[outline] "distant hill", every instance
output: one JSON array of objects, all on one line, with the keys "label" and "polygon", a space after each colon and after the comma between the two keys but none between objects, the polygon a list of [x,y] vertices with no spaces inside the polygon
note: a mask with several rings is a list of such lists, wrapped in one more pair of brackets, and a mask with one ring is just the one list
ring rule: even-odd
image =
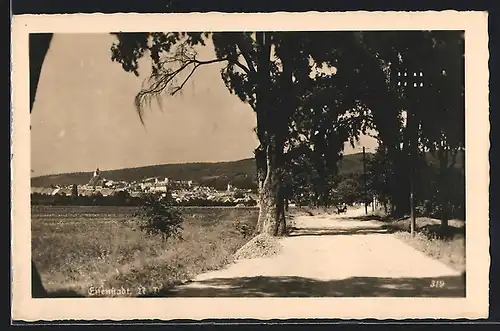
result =
[{"label": "distant hill", "polygon": [[[226,188],[228,181],[237,187],[244,188],[255,188],[255,180],[256,168],[254,159],[245,159],[243,160],[228,162],[172,164],[146,166],[142,167],[113,170],[101,171],[101,174],[104,178],[115,181],[136,181],[153,177],[165,177],[177,180],[193,180],[201,184],[222,189]],[[52,185],[67,185],[76,184],[80,185],[87,184],[94,174],[91,172],[79,172],[75,173],[68,173],[35,177],[31,178],[31,185],[37,187],[46,187]],[[363,171],[362,158],[362,153],[346,155],[339,164],[340,174],[359,173]]]},{"label": "distant hill", "polygon": [[[339,173],[346,175],[344,174],[362,173],[363,171],[363,154],[361,153],[358,153],[354,154],[344,155],[342,159],[339,162]],[[366,153],[366,160],[368,161],[369,158],[371,153],[367,152]]]},{"label": "distant hill", "polygon": [[[107,179],[117,181],[136,181],[153,177],[165,177],[177,180],[193,180],[201,184],[214,187],[218,189],[225,189],[229,181],[238,188],[255,188],[255,179],[256,169],[254,159],[244,159],[239,161],[208,163],[197,163],[175,164],[156,165],[124,169],[101,171],[101,175]],[[31,179],[32,186],[39,187],[47,187],[51,185],[67,185],[76,184],[80,185],[87,184],[94,174],[91,172],[80,172],[76,173],[68,173],[35,177]],[[339,170],[340,174],[363,173],[363,167],[362,153],[345,155],[339,163]],[[425,156],[429,162],[437,167],[437,160],[429,153]],[[456,166],[461,168],[463,164],[463,156],[459,155]],[[371,157],[371,153],[366,153],[367,160]]]},{"label": "distant hill", "polygon": [[[465,157],[465,153],[462,151],[457,152],[455,168],[462,168],[464,167]],[[428,163],[429,164],[435,167],[439,167],[439,161],[436,155],[430,154],[432,153],[427,152],[426,155],[426,159]],[[451,156],[448,161],[451,162]]]}]

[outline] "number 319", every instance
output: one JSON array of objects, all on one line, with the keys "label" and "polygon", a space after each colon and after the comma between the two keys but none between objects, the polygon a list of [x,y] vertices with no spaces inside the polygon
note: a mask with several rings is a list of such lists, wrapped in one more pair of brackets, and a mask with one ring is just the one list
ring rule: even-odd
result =
[{"label": "number 319", "polygon": [[442,280],[432,280],[430,286],[432,288],[441,288],[445,286],[445,282]]}]

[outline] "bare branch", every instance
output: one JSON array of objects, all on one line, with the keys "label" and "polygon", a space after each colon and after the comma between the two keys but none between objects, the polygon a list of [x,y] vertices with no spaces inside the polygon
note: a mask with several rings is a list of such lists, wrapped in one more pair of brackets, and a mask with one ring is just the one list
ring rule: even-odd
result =
[{"label": "bare branch", "polygon": [[[227,61],[229,65],[235,65],[243,70],[245,73],[250,74],[250,70],[237,60],[241,54],[237,54],[230,56],[208,60],[201,60],[197,59],[197,53],[188,43],[181,43],[170,56],[165,57],[159,61],[150,76],[143,85],[142,89],[137,95],[135,99],[135,106],[141,121],[144,125],[143,118],[144,107],[150,105],[152,98],[160,98],[162,93],[166,91],[172,96],[182,89],[192,76],[198,67],[205,65]],[[172,86],[181,73],[185,71],[188,67],[192,67],[187,75],[178,86]]]},{"label": "bare branch", "polygon": [[194,73],[196,70],[201,64],[196,64],[188,75],[180,85],[176,87],[174,87],[172,92],[169,93],[173,96],[176,93],[183,88],[186,83]]},{"label": "bare branch", "polygon": [[228,61],[231,64],[233,64],[237,66],[242,69],[245,73],[250,74],[250,70],[236,59],[242,54],[235,54],[237,55],[233,57],[235,58],[226,57],[221,59],[217,59],[205,61],[201,61],[194,58],[190,59],[193,63],[200,64],[200,65],[209,64],[213,63],[218,62]]},{"label": "bare branch", "polygon": [[234,61],[232,61],[232,63],[239,67],[244,71],[245,71],[245,73],[249,75],[250,74],[250,70],[238,61],[236,60]]}]

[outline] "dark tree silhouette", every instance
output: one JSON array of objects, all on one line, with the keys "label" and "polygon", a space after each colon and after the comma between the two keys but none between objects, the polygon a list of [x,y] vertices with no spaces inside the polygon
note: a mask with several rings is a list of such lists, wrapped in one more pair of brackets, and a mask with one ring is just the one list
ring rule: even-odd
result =
[{"label": "dark tree silhouette", "polygon": [[[385,112],[374,112],[374,126],[378,132],[378,137],[387,150],[387,156],[393,164],[393,175],[389,180],[389,185],[393,187],[391,197],[395,205],[397,214],[403,214],[408,211],[408,169],[413,165],[418,176],[419,158],[428,151],[437,156],[440,163],[439,188],[439,199],[441,207],[441,217],[443,226],[447,226],[449,191],[449,177],[457,161],[456,157],[465,148],[465,135],[464,40],[463,31],[416,31],[403,33],[397,32],[364,32],[363,37],[365,46],[386,65],[388,76],[388,90],[380,101],[385,104]],[[409,79],[409,87],[398,86],[404,81],[396,77],[398,73],[412,75],[422,73],[422,86],[414,87]],[[401,110],[408,110],[408,130],[403,130]]]},{"label": "dark tree silhouette", "polygon": [[49,49],[53,35],[50,33],[32,33],[29,37],[29,51],[30,73],[30,112],[32,111],[37,89],[40,76],[43,64],[46,55]]},{"label": "dark tree silhouette", "polygon": [[[32,111],[35,99],[43,63],[50,46],[53,34],[49,33],[30,34],[29,39],[29,43],[30,87],[30,112]],[[47,293],[44,287],[39,273],[33,260],[31,260],[32,284],[32,297],[45,297]]]},{"label": "dark tree silhouette", "polygon": [[[391,195],[390,178],[393,177],[393,167],[392,160],[389,159],[387,149],[384,145],[379,145],[373,157],[368,160],[367,165],[367,185],[369,189],[382,205],[384,209],[385,213],[389,213],[388,207],[388,203],[391,202]],[[393,207],[391,203],[391,208]]]}]

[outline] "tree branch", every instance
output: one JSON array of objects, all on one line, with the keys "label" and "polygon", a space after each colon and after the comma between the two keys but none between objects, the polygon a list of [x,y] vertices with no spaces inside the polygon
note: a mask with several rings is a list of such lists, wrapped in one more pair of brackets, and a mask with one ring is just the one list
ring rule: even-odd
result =
[{"label": "tree branch", "polygon": [[[168,84],[172,82],[181,72],[191,65],[195,65],[193,69],[180,86],[174,88],[174,90],[169,94],[173,95],[181,89],[189,79],[197,68],[202,65],[206,65],[214,63],[227,61],[228,58],[215,59],[203,61],[187,57],[183,59],[178,57],[171,57],[161,62],[162,66],[168,63],[179,62],[183,64],[178,68],[172,71],[170,68],[161,70],[160,72],[152,75],[149,79],[151,85],[147,88],[143,88],[136,99],[141,99],[149,95],[154,96],[159,94],[166,89]],[[137,101],[135,105],[139,105]]]},{"label": "tree branch", "polygon": [[180,85],[174,88],[172,92],[170,93],[172,96],[184,87],[184,86],[189,79],[194,73],[197,68],[203,64],[196,64],[188,75]]},{"label": "tree branch", "polygon": [[[161,60],[156,68],[148,79],[149,86],[143,88],[138,94],[135,99],[135,104],[142,123],[143,107],[145,103],[150,105],[152,97],[158,97],[163,91],[168,90],[168,93],[173,96],[182,89],[192,76],[199,66],[228,61],[226,62],[237,66],[243,70],[246,74],[250,74],[250,70],[237,60],[241,54],[237,54],[230,56],[208,60],[200,60],[196,58],[196,52],[191,48],[187,47],[183,44],[179,46],[174,54]],[[195,65],[183,80],[181,84],[177,86],[172,86],[173,81],[182,72],[191,65]],[[180,64],[177,69],[172,69],[170,65]]]},{"label": "tree branch", "polygon": [[250,72],[254,73],[256,72],[254,64],[250,56],[250,54],[247,46],[246,48],[243,43],[243,45],[242,46],[242,42],[238,41],[237,44],[237,45],[241,52],[241,54],[244,58],[247,63]]},{"label": "tree branch", "polygon": [[235,60],[234,62],[231,62],[241,68],[241,69],[246,72],[245,73],[249,75],[250,74],[250,70],[241,63],[239,61]]},{"label": "tree branch", "polygon": [[194,58],[190,60],[193,62],[199,65],[203,65],[215,63],[220,62],[228,61],[231,60],[227,57],[225,57],[220,59],[216,59],[201,61]]}]

